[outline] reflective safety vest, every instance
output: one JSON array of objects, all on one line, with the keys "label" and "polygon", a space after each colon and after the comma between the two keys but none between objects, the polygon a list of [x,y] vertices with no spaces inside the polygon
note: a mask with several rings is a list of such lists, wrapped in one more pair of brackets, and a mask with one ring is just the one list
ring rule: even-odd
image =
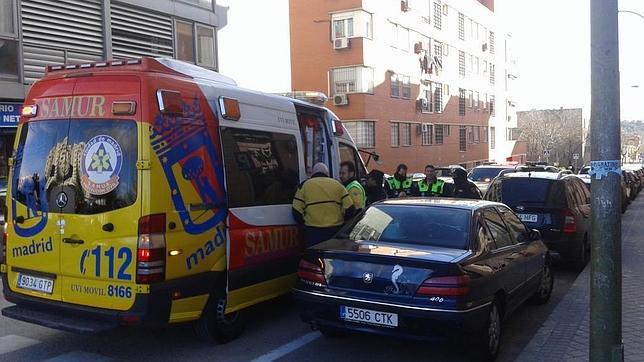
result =
[{"label": "reflective safety vest", "polygon": [[353,206],[352,200],[344,186],[338,181],[328,177],[312,177],[304,182],[298,189],[295,195],[293,202],[292,207],[303,216],[306,226],[321,227],[330,227],[339,226],[344,223],[344,214],[346,210]]},{"label": "reflective safety vest", "polygon": [[346,186],[347,191],[352,199],[355,209],[358,210],[365,208],[366,202],[366,194],[364,189],[362,185],[358,181],[354,180]]},{"label": "reflective safety vest", "polygon": [[395,195],[388,195],[392,197],[398,197],[399,192],[404,192],[409,195],[410,195],[413,183],[411,177],[408,177],[402,182],[393,176],[391,176],[386,180],[390,190],[395,191]]},{"label": "reflective safety vest", "polygon": [[426,178],[417,182],[418,190],[421,196],[428,196],[443,195],[443,188],[445,183],[443,180],[437,179],[434,183],[430,184],[427,183]]}]

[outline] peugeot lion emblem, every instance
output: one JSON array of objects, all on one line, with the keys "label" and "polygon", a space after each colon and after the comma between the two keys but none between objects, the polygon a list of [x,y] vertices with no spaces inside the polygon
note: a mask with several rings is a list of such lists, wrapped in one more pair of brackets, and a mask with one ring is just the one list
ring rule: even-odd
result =
[{"label": "peugeot lion emblem", "polygon": [[363,282],[366,284],[370,284],[373,280],[373,273],[367,272],[366,271],[363,275]]},{"label": "peugeot lion emblem", "polygon": [[517,206],[516,209],[518,211],[524,211],[525,209],[525,207],[523,206]]},{"label": "peugeot lion emblem", "polygon": [[63,208],[67,205],[68,199],[68,198],[65,192],[61,192],[57,195],[56,200],[56,204],[59,208]]}]

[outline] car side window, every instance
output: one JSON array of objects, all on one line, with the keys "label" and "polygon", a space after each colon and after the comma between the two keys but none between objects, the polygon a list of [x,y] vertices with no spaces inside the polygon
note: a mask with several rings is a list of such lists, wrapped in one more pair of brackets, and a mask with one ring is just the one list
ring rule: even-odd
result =
[{"label": "car side window", "polygon": [[486,227],[485,227],[480,220],[477,224],[477,239],[479,250],[492,250],[496,249],[495,243]]},{"label": "car side window", "polygon": [[484,199],[490,201],[501,202],[501,181],[499,180],[495,180],[497,181],[493,181],[484,196]]},{"label": "car side window", "polygon": [[498,249],[509,246],[513,245],[514,241],[509,232],[506,226],[498,212],[494,209],[490,208],[483,211],[485,222],[489,229],[495,241],[496,247]]},{"label": "car side window", "polygon": [[498,207],[498,210],[512,235],[513,239],[515,243],[519,243],[519,236],[528,232],[528,229],[512,211],[506,207]]},{"label": "car side window", "polygon": [[568,203],[568,207],[574,208],[576,205],[580,204],[580,197],[577,190],[576,189],[570,180],[564,180],[565,190]]},{"label": "car side window", "polygon": [[586,186],[583,182],[584,181],[576,180],[574,182],[579,190],[579,191],[581,198],[582,204],[590,204],[591,201],[590,194],[587,187]]}]

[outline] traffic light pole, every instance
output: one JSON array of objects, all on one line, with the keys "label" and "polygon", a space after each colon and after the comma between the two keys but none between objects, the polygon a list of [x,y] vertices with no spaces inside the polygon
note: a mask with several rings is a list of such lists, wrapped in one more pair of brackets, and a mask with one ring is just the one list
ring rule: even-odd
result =
[{"label": "traffic light pole", "polygon": [[590,361],[623,361],[622,326],[622,271],[621,248],[621,192],[620,111],[619,68],[618,41],[618,0],[591,0],[591,155],[592,223],[590,330]]}]

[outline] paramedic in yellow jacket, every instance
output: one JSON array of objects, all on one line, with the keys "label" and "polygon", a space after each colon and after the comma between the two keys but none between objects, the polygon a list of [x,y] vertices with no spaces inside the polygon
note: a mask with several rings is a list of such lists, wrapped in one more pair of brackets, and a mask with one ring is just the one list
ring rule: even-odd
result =
[{"label": "paramedic in yellow jacket", "polygon": [[356,213],[365,208],[366,201],[366,194],[364,189],[356,177],[356,171],[354,163],[350,161],[343,161],[340,165],[339,177],[353,201],[353,204],[356,210]]},{"label": "paramedic in yellow jacket", "polygon": [[329,177],[329,171],[326,165],[322,163],[314,164],[312,177],[302,183],[296,193],[292,204],[293,216],[297,222],[304,225],[304,230],[306,246],[309,247],[331,238],[341,228],[345,221],[351,218],[356,211],[352,200],[344,186],[339,182]]}]

